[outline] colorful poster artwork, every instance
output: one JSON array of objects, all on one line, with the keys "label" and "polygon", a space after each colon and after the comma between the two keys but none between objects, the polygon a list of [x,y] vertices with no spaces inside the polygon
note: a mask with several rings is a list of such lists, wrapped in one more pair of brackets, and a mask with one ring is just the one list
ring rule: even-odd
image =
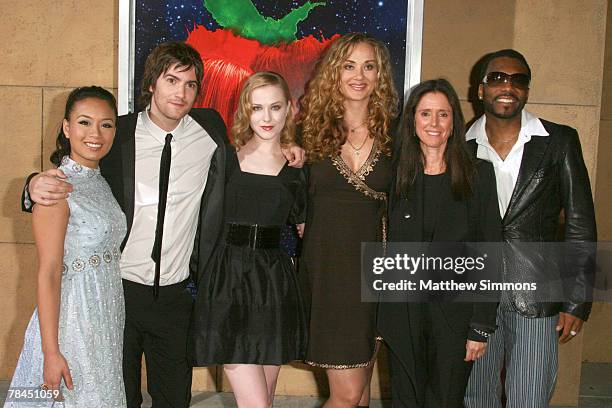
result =
[{"label": "colorful poster artwork", "polygon": [[138,0],[135,6],[134,98],[136,102],[146,55],[159,43],[176,40],[188,42],[199,51],[204,63],[204,78],[202,86],[202,96],[195,106],[215,108],[230,128],[242,82],[252,73],[263,70],[276,71],[286,78],[290,86],[293,97],[297,100],[304,91],[304,87],[321,52],[337,37],[350,32],[365,32],[384,42],[389,48],[392,58],[396,86],[399,94],[403,95],[406,36],[406,22],[407,0],[366,0],[354,1],[338,0],[316,1],[224,0]]}]

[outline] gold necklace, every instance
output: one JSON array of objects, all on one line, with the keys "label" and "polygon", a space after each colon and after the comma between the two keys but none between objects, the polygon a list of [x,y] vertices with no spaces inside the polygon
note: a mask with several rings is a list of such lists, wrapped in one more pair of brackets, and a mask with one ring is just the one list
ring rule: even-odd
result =
[{"label": "gold necklace", "polygon": [[[347,135],[346,141],[354,151],[354,155],[358,156],[360,155],[360,151],[364,146],[368,138],[367,134],[367,132],[363,141],[359,147],[357,147],[350,141],[348,136]],[[354,135],[356,130],[362,127],[367,123],[365,121],[356,126],[351,128],[349,126],[349,131],[351,135]]]},{"label": "gold necklace", "polygon": [[354,154],[357,156],[361,155],[360,154],[360,151],[364,146],[367,140],[367,134],[363,142],[358,148],[353,145],[347,137],[347,141],[352,149],[354,150]]}]

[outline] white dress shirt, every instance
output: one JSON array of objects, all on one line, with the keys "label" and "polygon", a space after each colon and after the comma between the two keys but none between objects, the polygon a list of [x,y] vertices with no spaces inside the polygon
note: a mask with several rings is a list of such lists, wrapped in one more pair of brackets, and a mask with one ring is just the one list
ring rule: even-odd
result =
[{"label": "white dress shirt", "polygon": [[521,127],[518,138],[504,161],[489,143],[485,128],[486,120],[485,114],[475,122],[470,128],[466,134],[466,139],[471,140],[475,139],[478,145],[477,150],[477,157],[492,163],[495,172],[499,207],[501,218],[505,216],[511,197],[515,187],[519,172],[525,144],[530,141],[532,136],[549,136],[549,134],[545,129],[540,120],[532,114],[523,109],[521,116]]},{"label": "white dress shirt", "polygon": [[155,237],[159,188],[159,171],[161,156],[167,133],[172,133],[171,149],[172,149],[161,257],[160,287],[181,282],[189,277],[189,262],[194,246],[194,240],[197,228],[201,199],[206,183],[212,157],[217,145],[207,132],[192,118],[187,114],[172,132],[167,132],[153,123],[146,110],[139,113],[135,133],[135,169],[134,214],[132,227],[120,261],[120,266],[123,278],[143,285],[153,285],[155,272],[155,264],[151,258],[151,254]]}]

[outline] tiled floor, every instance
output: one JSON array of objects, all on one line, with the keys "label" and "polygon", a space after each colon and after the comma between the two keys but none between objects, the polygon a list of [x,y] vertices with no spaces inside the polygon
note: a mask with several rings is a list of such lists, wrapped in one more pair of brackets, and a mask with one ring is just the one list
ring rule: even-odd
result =
[{"label": "tiled floor", "polygon": [[612,364],[592,363],[584,363],[582,367],[579,408],[612,408]]},{"label": "tiled floor", "polygon": [[[580,400],[578,408],[612,408],[612,364],[590,363],[584,363],[582,367],[582,378],[580,390]],[[191,408],[211,408],[236,407],[232,393],[215,393],[207,392],[195,394],[192,400]],[[323,400],[311,397],[296,397],[276,396],[274,406],[278,408],[313,408],[322,406]],[[391,408],[390,401],[372,401],[370,408]],[[4,400],[9,385],[8,381],[0,381],[0,401]],[[150,408],[150,400],[147,395],[143,408]],[[565,407],[550,407],[554,408],[567,408]]]}]

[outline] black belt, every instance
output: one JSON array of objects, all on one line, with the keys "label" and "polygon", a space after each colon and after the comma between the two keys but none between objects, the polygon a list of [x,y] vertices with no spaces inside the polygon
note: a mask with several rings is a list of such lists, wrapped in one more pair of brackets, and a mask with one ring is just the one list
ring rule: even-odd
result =
[{"label": "black belt", "polygon": [[251,225],[228,223],[226,226],[226,243],[232,245],[245,247],[249,247],[255,249],[259,248],[264,249],[274,249],[280,247],[281,230],[281,226],[264,226],[256,224]]}]

